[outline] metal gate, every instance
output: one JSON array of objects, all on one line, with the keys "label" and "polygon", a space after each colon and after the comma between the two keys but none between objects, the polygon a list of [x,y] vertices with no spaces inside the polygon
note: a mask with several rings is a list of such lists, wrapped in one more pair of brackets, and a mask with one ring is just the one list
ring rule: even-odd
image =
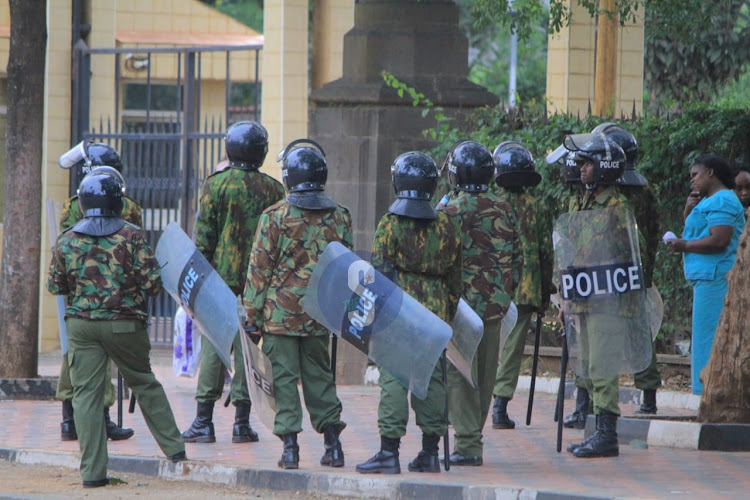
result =
[{"label": "metal gate", "polygon": [[[260,94],[259,61],[262,45],[161,48],[141,48],[92,49],[80,40],[74,51],[73,108],[72,113],[72,145],[84,140],[106,143],[120,151],[128,196],[140,204],[143,210],[143,229],[151,246],[155,247],[163,228],[172,221],[178,221],[187,234],[192,234],[202,183],[224,156],[223,136],[227,126],[242,119],[260,120]],[[165,292],[150,302],[150,331],[152,344],[172,343],[172,320],[177,309],[174,302]],[[70,184],[71,194],[75,192],[80,179],[72,172]],[[101,105],[100,89],[114,96]]]}]

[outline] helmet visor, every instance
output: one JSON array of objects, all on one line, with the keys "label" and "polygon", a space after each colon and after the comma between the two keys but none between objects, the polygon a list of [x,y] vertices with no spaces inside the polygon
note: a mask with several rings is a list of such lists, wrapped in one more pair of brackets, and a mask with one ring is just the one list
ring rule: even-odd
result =
[{"label": "helmet visor", "polygon": [[545,160],[547,164],[551,165],[560,162],[569,152],[565,145],[561,145],[547,156]]},{"label": "helmet visor", "polygon": [[84,144],[84,140],[73,147],[59,158],[59,166],[64,169],[69,169],[87,159],[86,149]]},{"label": "helmet visor", "polygon": [[585,134],[579,134],[567,135],[564,140],[563,144],[569,151],[582,152],[593,152],[597,151],[609,153],[610,145],[604,134],[600,133],[587,133]]}]

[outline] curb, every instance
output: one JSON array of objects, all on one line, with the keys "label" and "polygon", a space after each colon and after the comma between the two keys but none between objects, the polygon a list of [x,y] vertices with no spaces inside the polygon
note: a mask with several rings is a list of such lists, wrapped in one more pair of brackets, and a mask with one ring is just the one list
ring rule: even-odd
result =
[{"label": "curb", "polygon": [[[394,479],[361,475],[355,476],[331,473],[332,474],[248,468],[190,461],[173,463],[165,459],[110,456],[108,467],[109,472],[131,473],[171,480],[195,481],[232,486],[259,488],[275,491],[308,491],[333,497],[346,496],[363,498],[392,499],[429,498],[436,500],[452,500],[457,498],[474,499],[494,498],[505,499],[534,498],[538,500],[553,500],[570,499],[593,500],[605,499],[610,497],[580,495],[520,488],[411,481],[399,481],[395,475]],[[0,459],[19,464],[51,465],[78,469],[80,459],[77,454],[59,452],[31,451],[0,447]]]},{"label": "curb", "polygon": [[36,378],[0,378],[0,400],[24,399],[31,400],[50,400],[55,399],[58,377],[40,377]]}]

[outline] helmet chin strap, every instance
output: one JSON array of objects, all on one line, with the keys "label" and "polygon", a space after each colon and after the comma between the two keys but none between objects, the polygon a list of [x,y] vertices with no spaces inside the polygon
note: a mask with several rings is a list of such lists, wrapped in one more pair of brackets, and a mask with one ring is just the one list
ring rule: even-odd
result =
[{"label": "helmet chin strap", "polygon": [[585,184],[585,189],[588,191],[594,191],[596,188],[598,184],[597,183],[594,183],[590,184]]}]

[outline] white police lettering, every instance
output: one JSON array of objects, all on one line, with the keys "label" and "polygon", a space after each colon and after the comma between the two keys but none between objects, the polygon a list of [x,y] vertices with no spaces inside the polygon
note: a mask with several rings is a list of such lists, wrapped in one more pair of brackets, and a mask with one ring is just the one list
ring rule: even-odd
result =
[{"label": "white police lettering", "polygon": [[612,265],[570,269],[561,274],[561,287],[564,300],[585,299],[594,296],[621,294],[642,289],[641,277],[642,273],[640,266],[629,264],[614,264]]},{"label": "white police lettering", "polygon": [[620,162],[619,161],[615,161],[601,160],[599,164],[599,168],[602,169],[617,169],[621,168],[619,166]]},{"label": "white police lettering", "polygon": [[346,313],[350,324],[348,332],[359,340],[362,340],[360,334],[364,328],[370,325],[375,320],[375,304],[377,296],[370,291],[366,286],[373,284],[375,279],[375,274],[374,269],[370,263],[362,260],[359,260],[352,263],[349,267],[347,275],[349,288],[360,297],[355,310]]},{"label": "white police lettering", "polygon": [[196,271],[192,268],[187,270],[184,278],[180,284],[180,296],[184,305],[187,305],[189,302],[191,293],[195,285],[199,278],[199,276]]}]

